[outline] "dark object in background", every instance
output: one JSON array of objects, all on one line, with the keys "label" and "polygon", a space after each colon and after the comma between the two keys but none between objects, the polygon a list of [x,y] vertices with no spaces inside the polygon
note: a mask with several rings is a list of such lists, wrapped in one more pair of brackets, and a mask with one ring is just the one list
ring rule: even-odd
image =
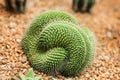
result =
[{"label": "dark object in background", "polygon": [[27,0],[5,0],[6,6],[8,10],[13,12],[20,13],[24,13],[25,12],[26,4]]},{"label": "dark object in background", "polygon": [[81,12],[90,12],[90,10],[95,3],[95,0],[73,0],[72,4],[73,3],[72,7],[74,11],[75,9],[76,12],[80,11]]}]

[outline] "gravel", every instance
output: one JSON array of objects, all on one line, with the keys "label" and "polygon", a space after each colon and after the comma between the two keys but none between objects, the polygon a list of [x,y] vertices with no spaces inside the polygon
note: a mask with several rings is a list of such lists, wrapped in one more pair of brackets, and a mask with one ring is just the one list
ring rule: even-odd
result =
[{"label": "gravel", "polygon": [[[16,78],[17,80],[17,76],[19,73],[26,74],[31,67],[30,66],[26,56],[23,52],[20,45],[21,40],[23,35],[29,26],[34,17],[38,15],[47,10],[54,9],[68,12],[74,16],[80,24],[80,25],[89,27],[94,33],[96,37],[97,41],[96,55],[95,58],[93,62],[84,72],[79,75],[75,77],[71,77],[67,80],[120,80],[120,4],[119,6],[120,0],[115,0],[117,1],[111,0],[112,1],[106,0],[101,0],[97,3],[95,5],[92,9],[91,15],[86,13],[84,14],[77,12],[79,13],[75,13],[71,8],[71,2],[72,0],[60,1],[62,0],[51,0],[53,1],[45,0],[29,0],[29,1],[27,5],[27,10],[25,14],[17,14],[11,13],[5,10],[4,0],[0,0],[0,80],[4,80],[6,79],[8,80],[12,78]],[[34,70],[36,76],[40,76],[45,80],[50,80],[54,76],[49,76],[38,71]],[[59,75],[53,78],[59,80],[66,80],[67,78],[63,76]]]}]

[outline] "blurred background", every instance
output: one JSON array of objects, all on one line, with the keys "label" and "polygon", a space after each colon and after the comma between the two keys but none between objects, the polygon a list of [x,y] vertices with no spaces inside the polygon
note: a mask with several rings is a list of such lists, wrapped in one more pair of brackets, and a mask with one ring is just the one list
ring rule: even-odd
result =
[{"label": "blurred background", "polygon": [[[120,78],[120,0],[96,0],[95,2],[90,9],[90,11],[82,11],[78,9],[81,8],[77,6],[80,4],[74,4],[74,7],[77,7],[77,11],[76,8],[73,8],[73,1],[71,0],[27,0],[26,4],[26,8],[22,13],[18,11],[16,14],[16,10],[18,9],[12,10],[10,11],[7,4],[6,6],[5,0],[0,0],[0,79],[2,80],[14,78],[17,78],[18,73],[21,73],[26,74],[31,67],[30,67],[26,57],[21,49],[20,45],[20,41],[21,41],[23,35],[29,26],[31,22],[36,16],[41,14],[43,12],[50,10],[58,10],[67,12],[74,16],[78,22],[81,28],[82,27],[86,27],[86,26],[92,30],[96,37],[97,41],[97,46],[95,59],[92,65],[87,68],[83,73],[78,76],[69,79],[74,80],[119,80]],[[34,70],[35,74],[42,77],[43,79],[44,80],[49,80],[54,76],[48,76],[45,74],[38,72]],[[58,80],[64,80],[68,78],[66,78],[60,75],[54,77]],[[17,7],[13,2],[13,7]]]}]

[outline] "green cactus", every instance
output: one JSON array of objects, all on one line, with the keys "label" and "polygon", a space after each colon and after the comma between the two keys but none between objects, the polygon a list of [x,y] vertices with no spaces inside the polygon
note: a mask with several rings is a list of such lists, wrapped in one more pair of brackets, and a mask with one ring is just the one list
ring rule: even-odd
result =
[{"label": "green cactus", "polygon": [[20,13],[22,12],[23,14],[25,12],[26,4],[27,0],[5,0],[6,6],[9,11]]},{"label": "green cactus", "polygon": [[95,0],[72,0],[72,6],[73,10],[83,12],[90,12],[90,10],[95,3]]},{"label": "green cactus", "polygon": [[17,76],[21,79],[19,80],[43,80],[39,77],[35,77],[34,74],[33,69],[30,69],[28,73],[26,74],[28,75],[19,74],[19,76]]},{"label": "green cactus", "polygon": [[22,40],[22,47],[25,53],[26,54],[31,65],[33,67],[38,70],[47,74],[53,75],[56,74],[61,74],[65,76],[74,76],[81,73],[91,62],[93,58],[95,49],[95,39],[91,31],[87,28],[79,28],[79,27],[75,19],[70,15],[66,13],[58,11],[48,11],[36,17],[36,18],[31,24],[29,28],[25,34]]}]

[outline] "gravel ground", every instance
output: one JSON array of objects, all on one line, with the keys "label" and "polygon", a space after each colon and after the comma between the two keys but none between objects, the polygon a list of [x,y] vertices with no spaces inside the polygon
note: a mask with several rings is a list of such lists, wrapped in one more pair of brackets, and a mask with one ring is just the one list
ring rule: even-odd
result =
[{"label": "gravel ground", "polygon": [[[21,49],[20,42],[23,35],[26,30],[31,22],[34,18],[36,16],[40,14],[45,11],[52,9],[64,11],[68,12],[74,16],[82,26],[88,26],[95,34],[97,39],[97,43],[96,56],[92,65],[87,68],[83,73],[78,76],[68,79],[75,80],[120,80],[120,4],[120,0],[101,0],[97,3],[95,5],[92,9],[92,13],[90,14],[84,13],[86,14],[78,13],[80,12],[76,13],[71,9],[71,0],[63,0],[61,3],[61,0],[51,0],[53,1],[47,0],[27,0],[29,1],[27,5],[27,10],[25,14],[18,14],[10,13],[5,10],[4,0],[0,0],[0,80],[10,79],[10,78],[14,77],[14,78],[20,73],[26,74],[31,67],[30,68],[29,62],[28,62],[26,57]],[[43,78],[43,80],[49,80],[53,77],[52,76],[48,76],[42,73],[38,72],[34,70],[35,74]],[[55,77],[58,80],[65,80],[68,78],[59,75]]]}]

